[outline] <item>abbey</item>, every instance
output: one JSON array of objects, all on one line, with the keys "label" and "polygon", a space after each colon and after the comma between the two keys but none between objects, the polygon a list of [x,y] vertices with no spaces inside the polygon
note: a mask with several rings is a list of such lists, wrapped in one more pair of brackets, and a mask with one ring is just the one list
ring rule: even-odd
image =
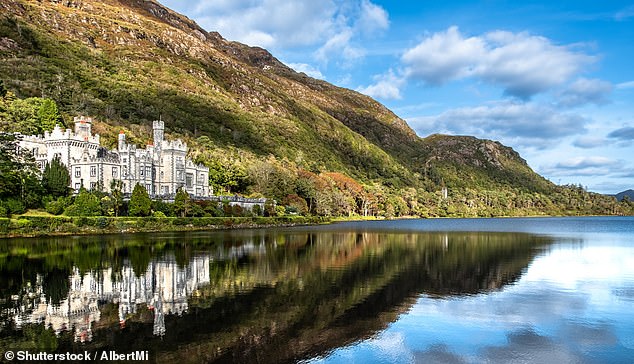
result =
[{"label": "abbey", "polygon": [[167,198],[176,193],[179,188],[184,188],[192,197],[209,197],[212,193],[209,186],[209,169],[201,164],[196,164],[187,157],[188,145],[180,140],[169,141],[164,139],[164,121],[153,121],[153,143],[144,149],[128,143],[123,132],[119,133],[117,149],[109,150],[100,145],[100,136],[92,133],[92,119],[82,116],[74,118],[75,128],[74,132],[69,129],[63,130],[57,125],[52,132],[46,132],[44,136],[24,136],[20,142],[20,147],[32,151],[41,170],[56,157],[69,168],[71,180],[71,187],[77,191],[82,187],[89,189],[101,188],[109,193],[112,180],[122,180],[124,193],[131,193],[134,187],[138,183],[145,187],[150,196]]}]

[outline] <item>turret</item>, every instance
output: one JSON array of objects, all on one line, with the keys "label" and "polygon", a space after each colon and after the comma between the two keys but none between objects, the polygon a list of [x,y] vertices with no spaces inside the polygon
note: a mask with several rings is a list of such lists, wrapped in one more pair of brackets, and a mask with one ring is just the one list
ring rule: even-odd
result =
[{"label": "turret", "polygon": [[153,123],[153,138],[154,146],[160,148],[160,146],[164,138],[164,122],[161,120],[155,120]]},{"label": "turret", "polygon": [[126,137],[124,131],[120,131],[118,138],[118,150],[120,151],[124,149],[125,149],[126,139]]},{"label": "turret", "polygon": [[92,118],[88,118],[83,116],[79,116],[74,118],[75,130],[75,134],[81,138],[86,141],[91,137],[91,130]]}]

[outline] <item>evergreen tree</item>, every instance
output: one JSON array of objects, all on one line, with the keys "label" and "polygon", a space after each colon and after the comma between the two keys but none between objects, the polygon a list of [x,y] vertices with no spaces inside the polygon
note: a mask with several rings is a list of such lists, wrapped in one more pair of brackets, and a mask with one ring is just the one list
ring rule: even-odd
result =
[{"label": "evergreen tree", "polygon": [[110,185],[112,204],[114,211],[114,216],[119,216],[119,213],[124,203],[123,198],[123,182],[120,180],[113,180]]},{"label": "evergreen tree", "polygon": [[71,181],[69,172],[65,165],[60,161],[59,157],[56,156],[51,162],[46,164],[42,177],[42,186],[47,193],[54,197],[63,197],[68,195],[70,191],[69,185]]},{"label": "evergreen tree", "polygon": [[151,212],[151,200],[147,191],[143,186],[137,183],[134,188],[132,194],[129,204],[129,216],[149,216]]},{"label": "evergreen tree", "polygon": [[174,210],[176,214],[180,215],[180,217],[185,217],[188,213],[191,208],[191,200],[189,195],[184,188],[180,188],[177,192],[175,197],[174,206]]}]

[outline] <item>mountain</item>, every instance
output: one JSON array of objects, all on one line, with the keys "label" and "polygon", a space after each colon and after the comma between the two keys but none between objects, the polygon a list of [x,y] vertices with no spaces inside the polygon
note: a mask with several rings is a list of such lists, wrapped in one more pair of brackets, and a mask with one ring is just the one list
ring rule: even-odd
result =
[{"label": "mountain", "polygon": [[622,201],[625,197],[628,197],[630,201],[634,201],[634,190],[630,189],[616,194],[615,196],[618,201]]},{"label": "mountain", "polygon": [[[422,139],[398,116],[368,96],[309,77],[286,66],[264,49],[226,40],[218,33],[205,31],[193,21],[151,0],[50,0],[46,1],[4,0],[0,5],[0,77],[6,87],[20,97],[46,97],[55,100],[66,121],[78,114],[90,115],[101,121],[94,128],[112,146],[119,131],[124,128],[132,141],[141,144],[149,140],[151,121],[163,117],[168,132],[187,141],[196,159],[210,166],[216,187],[229,191],[262,193],[282,199],[294,192],[306,199],[310,208],[319,198],[302,191],[294,179],[302,171],[308,171],[317,185],[336,185],[346,192],[335,172],[351,178],[385,201],[390,200],[396,210],[433,203],[440,188],[448,187],[455,201],[471,209],[480,205],[484,210],[499,203],[505,209],[532,207],[551,209],[550,201],[513,206],[505,201],[525,194],[526,199],[537,200],[560,192],[560,188],[535,173],[515,151],[496,142],[464,136],[432,135]],[[403,197],[407,189],[415,189],[414,200]],[[228,181],[248,174],[248,181]],[[345,212],[345,201],[337,204]],[[563,205],[557,210],[569,210]]]}]

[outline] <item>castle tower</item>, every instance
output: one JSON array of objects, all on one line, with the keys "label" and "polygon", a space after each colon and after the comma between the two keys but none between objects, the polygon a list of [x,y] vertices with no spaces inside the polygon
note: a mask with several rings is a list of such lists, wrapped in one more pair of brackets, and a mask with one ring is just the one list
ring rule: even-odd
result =
[{"label": "castle tower", "polygon": [[91,129],[92,119],[83,116],[79,116],[74,118],[75,130],[75,134],[81,138],[86,141],[91,137]]},{"label": "castle tower", "polygon": [[160,148],[161,145],[164,138],[164,122],[161,120],[155,120],[153,123],[153,140],[155,148]]},{"label": "castle tower", "polygon": [[122,131],[124,130],[120,131],[118,138],[118,150],[120,151],[125,149],[126,141],[126,137],[124,131]]}]

